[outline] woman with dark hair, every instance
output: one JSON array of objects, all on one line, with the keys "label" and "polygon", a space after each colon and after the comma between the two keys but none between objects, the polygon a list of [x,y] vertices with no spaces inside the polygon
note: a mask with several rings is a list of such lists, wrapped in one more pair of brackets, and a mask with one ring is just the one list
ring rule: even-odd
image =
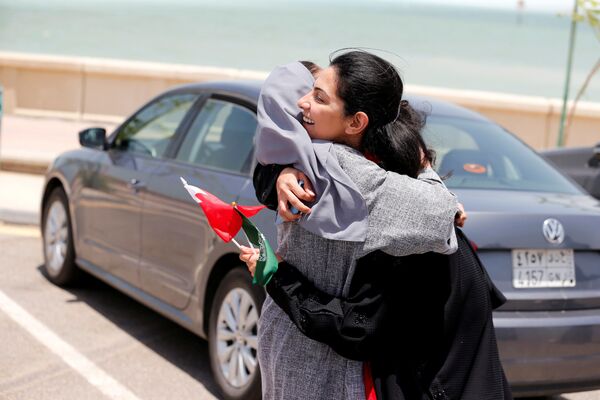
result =
[{"label": "woman with dark hair", "polygon": [[[456,237],[453,226],[458,203],[428,164],[416,179],[383,170],[377,163],[393,170],[403,149],[395,140],[397,131],[407,127],[397,122],[399,114],[407,112],[409,105],[401,102],[402,82],[396,70],[381,58],[365,52],[350,52],[335,57],[329,67],[319,72],[317,79],[313,82],[312,76],[299,62],[274,71],[265,83],[259,102],[259,133],[257,139],[257,159],[264,164],[292,164],[303,171],[315,188],[316,200],[308,214],[297,222],[288,222],[278,225],[279,255],[293,266],[319,290],[328,295],[344,298],[348,296],[357,260],[368,254],[379,250],[394,256],[429,252],[450,253],[456,250]],[[326,399],[354,399],[364,397],[362,363],[340,356],[331,347],[306,337],[269,295],[263,307],[259,328],[259,360],[263,376],[263,397],[269,399],[321,398]],[[373,152],[375,162],[366,159],[362,152]],[[301,111],[302,125],[298,125],[296,102]]]}]

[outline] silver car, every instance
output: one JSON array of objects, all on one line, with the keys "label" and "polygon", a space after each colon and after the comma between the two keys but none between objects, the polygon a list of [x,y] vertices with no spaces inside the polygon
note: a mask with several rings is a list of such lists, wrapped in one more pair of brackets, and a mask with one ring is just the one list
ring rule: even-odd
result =
[{"label": "silver car", "polygon": [[[93,128],[80,132],[81,149],[59,155],[48,170],[42,202],[42,222],[45,269],[50,280],[59,285],[74,285],[82,271],[92,274],[209,341],[210,359],[215,380],[226,399],[260,399],[260,374],[257,362],[257,322],[265,293],[253,285],[232,244],[224,244],[208,226],[205,217],[180,183],[179,176],[227,201],[257,205],[251,175],[254,164],[253,137],[256,126],[256,105],[261,82],[237,82],[191,84],[168,91],[149,102],[109,135],[102,129]],[[527,146],[497,125],[478,114],[456,106],[431,99],[409,97],[412,104],[429,112],[425,138],[437,150],[438,172],[447,176],[446,183],[464,204],[470,215],[465,231],[473,241],[493,280],[509,300],[494,316],[503,363],[516,395],[549,394],[600,387],[600,204],[548,164]],[[253,219],[275,245],[275,214],[267,210]]]}]

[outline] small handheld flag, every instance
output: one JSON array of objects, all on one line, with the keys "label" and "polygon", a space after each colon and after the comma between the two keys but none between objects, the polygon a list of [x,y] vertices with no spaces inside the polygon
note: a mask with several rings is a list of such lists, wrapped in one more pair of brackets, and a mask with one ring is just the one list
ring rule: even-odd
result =
[{"label": "small handheld flag", "polygon": [[252,217],[266,207],[264,206],[241,206],[234,203],[229,204],[224,202],[212,194],[192,185],[189,185],[181,176],[180,178],[184,186],[190,195],[200,206],[203,210],[207,218],[209,224],[220,238],[226,242],[230,242],[239,231],[241,229],[242,221],[237,212],[234,211],[234,205],[245,217]]},{"label": "small handheld flag", "polygon": [[184,178],[180,177],[182,183],[190,195],[199,205],[206,215],[208,223],[219,237],[225,242],[232,242],[239,248],[240,246],[234,238],[241,228],[246,235],[251,247],[255,246],[260,249],[259,257],[252,283],[266,285],[277,270],[278,261],[275,254],[270,245],[265,237],[249,219],[266,207],[264,206],[245,206],[239,205],[234,202],[229,204],[224,202],[212,194],[197,187],[187,183]]}]

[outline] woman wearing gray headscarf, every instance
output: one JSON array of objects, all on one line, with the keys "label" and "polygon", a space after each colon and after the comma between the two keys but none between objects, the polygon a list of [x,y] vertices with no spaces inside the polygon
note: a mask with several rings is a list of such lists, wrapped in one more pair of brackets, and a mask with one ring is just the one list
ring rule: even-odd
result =
[{"label": "woman wearing gray headscarf", "polygon": [[[401,103],[402,81],[393,67],[380,58],[365,52],[350,52],[334,58],[329,67],[320,73],[316,81],[299,62],[276,69],[266,81],[259,102],[259,132],[257,138],[257,159],[263,164],[290,164],[304,172],[313,184],[317,197],[310,213],[297,222],[288,222],[278,225],[279,256],[294,266],[320,290],[334,296],[347,296],[356,260],[377,249],[396,256],[428,252],[451,253],[457,248],[453,225],[458,204],[431,168],[427,168],[415,179],[385,171],[361,153],[385,146],[387,151],[378,151],[383,163],[391,163],[401,149],[394,149],[394,130],[403,128],[395,121],[401,107],[409,107],[406,102]],[[327,346],[304,336],[272,299],[266,297],[259,324],[259,358],[262,374],[263,399],[356,399],[365,397],[361,362],[345,359]]]}]

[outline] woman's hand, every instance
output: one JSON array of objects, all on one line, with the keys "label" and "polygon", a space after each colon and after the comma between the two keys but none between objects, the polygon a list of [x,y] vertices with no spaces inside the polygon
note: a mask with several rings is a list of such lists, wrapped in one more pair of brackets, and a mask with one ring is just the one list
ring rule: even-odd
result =
[{"label": "woman's hand", "polygon": [[[304,204],[302,200],[309,202],[315,201],[315,195],[313,191],[312,185],[304,173],[291,167],[288,167],[281,171],[276,183],[276,187],[278,199],[278,212],[283,220],[288,222],[298,220],[304,214],[310,213],[311,209]],[[290,211],[290,206],[295,208],[300,212],[296,215]],[[301,187],[299,183],[301,179],[304,183],[304,188]]]},{"label": "woman's hand", "polygon": [[241,261],[245,262],[251,275],[254,276],[256,265],[259,255],[259,249],[246,247],[247,246],[240,246],[240,255],[239,257]]},{"label": "woman's hand", "polygon": [[456,215],[455,218],[455,225],[458,227],[463,227],[468,217],[468,215],[466,212],[462,203],[458,203],[458,206],[459,210]]}]

